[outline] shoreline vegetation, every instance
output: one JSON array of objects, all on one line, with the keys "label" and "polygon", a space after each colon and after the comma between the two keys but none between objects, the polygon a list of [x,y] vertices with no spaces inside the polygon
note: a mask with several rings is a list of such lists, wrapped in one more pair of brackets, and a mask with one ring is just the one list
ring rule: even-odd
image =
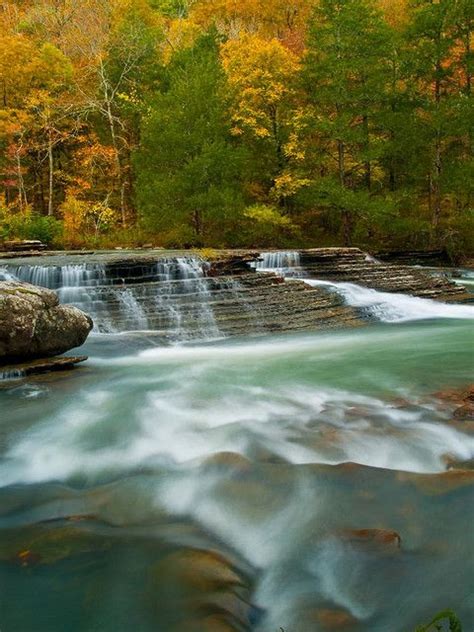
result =
[{"label": "shoreline vegetation", "polygon": [[1,12],[0,77],[2,100],[0,107],[0,239],[38,239],[56,248],[112,248],[150,244],[167,248],[235,247],[286,248],[350,244],[372,250],[445,248],[454,260],[473,253],[474,221],[472,213],[473,175],[472,40],[473,6],[468,0],[395,0],[271,0],[243,0],[237,4],[226,0],[40,0],[4,1]]}]

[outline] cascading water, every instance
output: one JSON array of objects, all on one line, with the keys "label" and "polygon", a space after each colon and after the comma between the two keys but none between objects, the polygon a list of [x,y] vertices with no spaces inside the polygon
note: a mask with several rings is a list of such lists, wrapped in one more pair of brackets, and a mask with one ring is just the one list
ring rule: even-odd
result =
[{"label": "cascading water", "polygon": [[[441,608],[453,608],[466,629],[473,629],[474,607],[466,597],[466,586],[472,585],[472,485],[469,471],[474,455],[474,440],[457,406],[465,401],[472,373],[471,324],[472,308],[379,292],[351,284],[325,283],[324,297],[335,292],[367,314],[393,323],[389,326],[350,327],[338,331],[286,333],[275,327],[276,336],[236,337],[207,344],[155,346],[149,335],[91,336],[81,351],[89,356],[87,367],[68,378],[63,375],[4,381],[0,389],[0,608],[2,629],[35,632],[136,629],[144,632],[222,629],[251,632],[304,632],[341,626],[366,632],[406,632],[427,621]],[[40,266],[30,272],[6,263],[3,278],[41,281],[93,314],[102,330],[153,329],[177,340],[208,337],[238,313],[238,333],[255,331],[253,319],[277,309],[292,285],[304,294],[320,294],[297,281],[272,285],[273,275],[214,278],[196,257],[175,257],[139,263]],[[274,270],[301,277],[296,253],[266,253],[256,270]],[[283,313],[295,319],[299,298],[293,294]],[[402,540],[393,545],[393,532]]]},{"label": "cascading water", "polygon": [[[280,252],[263,252],[255,266],[257,271],[271,271],[289,278],[300,278],[313,287],[322,287],[340,294],[348,305],[358,308],[366,316],[385,322],[400,322],[440,318],[463,319],[474,319],[474,305],[464,305],[448,304],[433,300],[411,296],[405,294],[384,292],[369,288],[353,283],[335,282],[309,278],[307,273],[301,265],[299,252]],[[465,283],[471,279],[472,272],[464,271],[463,278],[459,280]],[[368,255],[367,261],[378,261]]]},{"label": "cascading water", "polygon": [[396,293],[382,292],[351,283],[337,283],[326,281],[304,279],[309,285],[325,287],[340,294],[348,305],[359,308],[362,312],[383,322],[401,322],[430,319],[446,318],[451,319],[474,319],[474,305],[464,305],[448,304],[433,300]]},{"label": "cascading water", "polygon": [[286,277],[304,277],[305,275],[303,268],[301,267],[300,256],[299,252],[295,251],[276,251],[274,252],[265,252],[261,253],[260,258],[254,265],[255,269],[260,272],[267,271],[275,272]]},{"label": "cascading water", "polygon": [[67,265],[6,265],[0,272],[0,278],[7,280],[18,280],[57,290],[62,303],[73,304],[91,315],[95,324],[96,331],[103,333],[150,330],[159,331],[166,339],[175,340],[219,337],[219,331],[215,320],[211,303],[212,295],[210,288],[213,280],[206,277],[206,264],[197,257],[174,257],[136,266],[117,266],[100,263],[90,263]]}]

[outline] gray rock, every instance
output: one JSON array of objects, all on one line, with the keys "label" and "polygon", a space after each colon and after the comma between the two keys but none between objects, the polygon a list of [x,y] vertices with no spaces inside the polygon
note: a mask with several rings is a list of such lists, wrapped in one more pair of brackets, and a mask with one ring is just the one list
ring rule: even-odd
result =
[{"label": "gray rock", "polygon": [[13,360],[54,356],[82,345],[85,341],[93,326],[91,318],[77,308],[66,305],[60,305],[58,297],[54,291],[24,283],[4,281],[0,283],[0,362],[4,363],[8,360]]}]

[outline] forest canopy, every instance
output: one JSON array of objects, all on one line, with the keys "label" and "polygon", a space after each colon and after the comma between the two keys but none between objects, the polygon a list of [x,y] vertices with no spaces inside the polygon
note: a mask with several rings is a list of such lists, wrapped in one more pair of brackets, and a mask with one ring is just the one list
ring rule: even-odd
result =
[{"label": "forest canopy", "polygon": [[4,0],[0,8],[0,191],[0,239],[37,238],[57,247],[106,247],[150,243],[166,247],[286,247],[345,244],[377,248],[447,248],[454,256],[474,250],[473,183],[474,110],[472,100],[474,2],[468,0],[103,0]]}]

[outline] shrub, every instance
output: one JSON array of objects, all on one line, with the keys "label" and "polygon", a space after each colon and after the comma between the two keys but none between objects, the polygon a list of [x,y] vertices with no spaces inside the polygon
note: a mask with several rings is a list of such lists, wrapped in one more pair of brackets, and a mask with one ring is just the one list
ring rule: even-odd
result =
[{"label": "shrub", "polygon": [[256,204],[246,209],[243,214],[246,221],[244,229],[246,234],[246,242],[251,246],[269,247],[274,246],[283,246],[295,242],[299,235],[299,229],[291,220],[288,216],[284,215],[278,208],[262,204]]},{"label": "shrub", "polygon": [[45,216],[32,212],[29,208],[19,212],[11,212],[9,208],[2,207],[0,210],[0,236],[4,239],[15,239],[38,240],[50,246],[61,246],[63,229],[62,222],[51,216]]}]

